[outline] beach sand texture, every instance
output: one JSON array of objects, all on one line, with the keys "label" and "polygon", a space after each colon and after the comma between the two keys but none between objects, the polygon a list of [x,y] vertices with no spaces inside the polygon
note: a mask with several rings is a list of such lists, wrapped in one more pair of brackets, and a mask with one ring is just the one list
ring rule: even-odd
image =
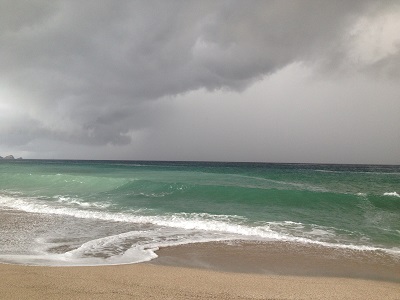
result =
[{"label": "beach sand texture", "polygon": [[400,299],[400,283],[358,279],[342,278],[263,275],[259,274],[230,273],[199,269],[143,264],[94,267],[33,267],[2,264],[0,268],[1,279],[0,284],[0,294],[2,299]]}]

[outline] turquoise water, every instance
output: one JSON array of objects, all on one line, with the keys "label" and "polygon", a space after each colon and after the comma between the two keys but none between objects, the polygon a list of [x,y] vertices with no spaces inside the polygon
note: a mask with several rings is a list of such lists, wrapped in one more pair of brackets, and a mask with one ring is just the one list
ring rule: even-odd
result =
[{"label": "turquoise water", "polygon": [[323,246],[350,249],[357,251],[382,251],[400,257],[400,166],[231,163],[179,162],[87,161],[42,161],[38,160],[4,161],[0,163],[0,216],[3,225],[0,229],[0,261],[44,265],[88,265],[129,263],[149,260],[156,257],[154,251],[163,246],[200,242],[227,240],[281,241],[315,244]]}]

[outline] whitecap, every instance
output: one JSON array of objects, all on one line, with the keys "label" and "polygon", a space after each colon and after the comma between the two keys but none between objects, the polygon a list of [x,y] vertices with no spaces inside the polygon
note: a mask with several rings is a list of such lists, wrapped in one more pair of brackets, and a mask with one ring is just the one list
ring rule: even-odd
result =
[{"label": "whitecap", "polygon": [[382,195],[387,196],[400,197],[400,195],[396,192],[386,192]]},{"label": "whitecap", "polygon": [[61,195],[57,195],[53,197],[57,202],[69,205],[82,207],[85,208],[91,208],[89,207],[98,208],[107,208],[111,206],[111,204],[110,203],[102,202],[86,202],[81,199],[73,197]]}]

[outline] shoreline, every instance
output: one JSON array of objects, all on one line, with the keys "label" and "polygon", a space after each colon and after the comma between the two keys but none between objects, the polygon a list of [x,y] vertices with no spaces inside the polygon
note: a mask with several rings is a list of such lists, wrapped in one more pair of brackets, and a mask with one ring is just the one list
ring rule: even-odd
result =
[{"label": "shoreline", "polygon": [[186,299],[345,299],[400,299],[400,262],[396,259],[380,253],[364,253],[331,249],[278,242],[266,243],[241,242],[231,243],[217,242],[166,247],[157,251],[159,257],[149,262],[122,265],[69,267],[31,266],[0,264],[0,294],[7,299]]}]

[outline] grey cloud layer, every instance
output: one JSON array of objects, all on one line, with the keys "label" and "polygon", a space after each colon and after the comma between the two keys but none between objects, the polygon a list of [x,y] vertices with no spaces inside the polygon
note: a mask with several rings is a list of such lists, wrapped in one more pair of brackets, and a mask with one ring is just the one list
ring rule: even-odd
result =
[{"label": "grey cloud layer", "polygon": [[[159,122],[168,107],[154,108],[148,101],[203,88],[210,90],[225,88],[240,91],[256,80],[296,61],[312,61],[341,62],[341,40],[356,19],[374,9],[382,10],[394,4],[390,2],[380,5],[366,1],[327,1],[322,3],[318,1],[74,1],[1,1],[0,18],[1,31],[0,40],[0,78],[9,89],[18,91],[20,95],[8,104],[19,108],[17,119],[1,126],[0,135],[5,143],[19,144],[39,138],[55,139],[81,144],[128,144],[132,142],[132,132],[152,126],[153,122]],[[399,52],[371,67],[392,74],[399,74]],[[10,138],[10,132],[18,132],[18,138]]]}]

